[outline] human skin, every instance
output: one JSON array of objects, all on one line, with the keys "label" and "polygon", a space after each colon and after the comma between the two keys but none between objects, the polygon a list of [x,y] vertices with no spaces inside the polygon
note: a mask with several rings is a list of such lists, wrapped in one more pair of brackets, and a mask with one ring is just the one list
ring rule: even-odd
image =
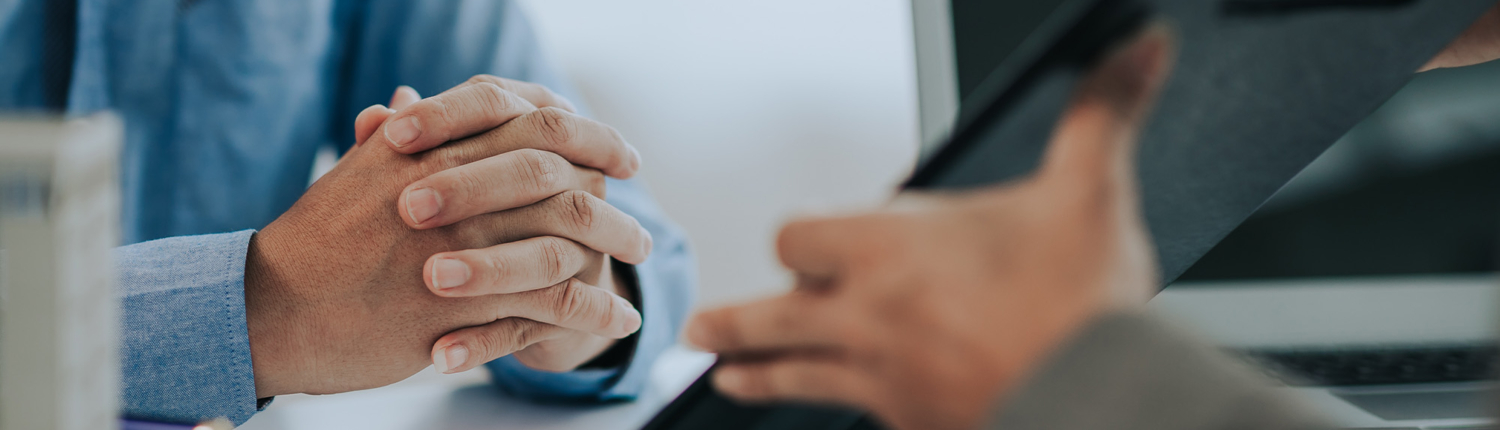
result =
[{"label": "human skin", "polygon": [[[516,257],[516,246],[435,255],[424,268],[426,283],[440,296],[462,297],[513,292],[520,285],[550,285],[567,277],[568,272],[591,284],[595,278],[598,286],[628,299],[634,299],[622,286],[626,284],[611,272],[610,258],[574,243],[550,239],[550,243],[533,243],[533,254],[552,258]],[[392,117],[414,116],[431,129],[408,145],[397,146],[392,139],[385,139],[395,151],[408,154],[424,151],[446,143],[443,139],[452,134],[479,129],[505,119],[487,119],[482,115],[470,115],[475,112],[482,112],[495,106],[463,106],[466,100],[450,98],[446,92],[429,99],[427,105],[406,108],[421,100],[420,95],[409,87],[399,87],[391,101],[396,110],[379,105],[368,108],[356,118],[356,147]],[[545,339],[512,354],[522,363],[535,369],[559,372],[571,370],[594,358],[611,346],[616,340],[577,330],[546,328]],[[505,355],[510,351],[507,338],[511,333],[504,327],[478,327],[448,334],[433,347],[433,362],[441,373],[461,372]],[[614,129],[596,123],[545,122],[554,125],[549,132],[541,121],[526,125],[534,134],[549,135],[548,141],[585,140],[624,141]],[[555,107],[572,112],[573,104],[542,86],[480,74],[464,84],[492,83],[540,107]],[[429,188],[426,183],[439,182],[438,189],[453,189],[440,183],[488,183],[483,187],[490,195],[516,194],[506,187],[528,182],[504,175],[487,180],[465,179],[459,168],[411,185],[402,199],[408,201],[411,189]],[[628,145],[630,160],[599,159],[594,162],[622,167],[606,172],[617,177],[634,173],[640,164],[639,154]],[[461,217],[488,206],[469,204],[468,206],[463,198],[434,218]],[[440,266],[436,262],[452,258],[466,265],[457,269],[459,276],[434,269]],[[419,225],[408,211],[404,218],[414,228],[428,228],[442,223],[433,219]],[[605,157],[626,154],[593,151],[582,155]],[[474,278],[473,282],[461,281],[463,274]],[[468,199],[467,204],[487,199]],[[590,169],[579,169],[586,177]],[[457,114],[442,113],[449,109]],[[461,123],[451,127],[444,124]]]},{"label": "human skin", "polygon": [[[640,327],[641,317],[627,299],[599,286],[607,276],[606,255],[627,263],[641,263],[650,252],[650,237],[635,220],[604,202],[604,175],[627,178],[639,167],[638,154],[610,128],[568,112],[569,104],[544,98],[532,87],[514,91],[502,88],[494,77],[479,77],[444,93],[409,105],[392,116],[424,115],[427,135],[444,139],[422,151],[396,152],[382,124],[312,186],[292,208],[252,238],[246,269],[246,311],[258,397],[295,393],[325,394],[377,387],[401,380],[436,361],[447,371],[461,371],[497,357],[549,342],[578,346],[577,339],[602,340],[582,346],[580,354],[539,354],[528,366],[559,369],[579,364]],[[472,279],[446,289],[441,260],[490,264],[471,268]],[[453,361],[452,345],[466,345],[465,356]],[[434,357],[431,345],[448,342],[442,357]],[[487,269],[510,270],[502,281]],[[515,90],[522,84],[498,80]]]},{"label": "human skin", "polygon": [[1500,58],[1500,2],[1487,11],[1443,50],[1418,71],[1424,71],[1442,68],[1462,67],[1487,62]]},{"label": "human skin", "polygon": [[[1143,303],[1155,285],[1154,256],[1140,217],[1131,157],[1138,129],[1169,69],[1172,42],[1166,31],[1152,29],[1106,61],[1080,88],[1056,130],[1043,166],[1032,178],[994,188],[954,194],[901,196],[889,208],[852,216],[794,221],[781,230],[778,246],[783,263],[797,275],[797,287],[784,297],[702,312],[688,326],[689,341],[721,355],[721,365],[713,376],[716,387],[728,396],[751,402],[791,400],[845,404],[869,410],[897,429],[977,428],[989,407],[999,401],[1053,349],[1099,313]],[[1479,64],[1500,58],[1500,8],[1497,4],[1419,71]]]},{"label": "human skin", "polygon": [[778,238],[778,254],[797,279],[793,292],[766,300],[706,311],[694,317],[687,330],[689,341],[721,356],[712,381],[722,393],[745,402],[794,401],[843,404],[867,410],[898,429],[977,429],[989,410],[1052,350],[1106,310],[1143,305],[1156,288],[1155,256],[1142,220],[1133,164],[1136,137],[1169,71],[1175,49],[1171,32],[1155,25],[1110,55],[1080,84],[1054,132],[1041,167],[1028,179],[968,192],[905,194],[885,208],[848,216],[801,219],[785,225]]},{"label": "human skin", "polygon": [[[781,230],[778,254],[798,279],[794,292],[768,300],[702,312],[688,326],[689,341],[722,355],[713,382],[725,395],[749,402],[794,400],[843,404],[867,409],[897,429],[978,428],[988,411],[1057,346],[1093,318],[1108,310],[1139,306],[1156,287],[1154,256],[1141,219],[1132,160],[1136,133],[1170,67],[1172,39],[1157,27],[1114,55],[1081,86],[1055,132],[1043,167],[1031,178],[998,187],[962,193],[900,196],[890,207],[859,215],[794,221]],[[1500,59],[1500,8],[1497,4],[1420,70],[1466,66]]]}]

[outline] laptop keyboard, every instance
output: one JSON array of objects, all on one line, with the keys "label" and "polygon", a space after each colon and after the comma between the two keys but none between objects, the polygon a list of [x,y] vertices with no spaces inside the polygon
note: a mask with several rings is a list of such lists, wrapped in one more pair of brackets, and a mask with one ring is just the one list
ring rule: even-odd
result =
[{"label": "laptop keyboard", "polygon": [[1500,350],[1491,345],[1465,345],[1403,348],[1318,350],[1250,351],[1241,353],[1265,369],[1274,377],[1294,386],[1344,386],[1454,382],[1483,380],[1495,377]]}]

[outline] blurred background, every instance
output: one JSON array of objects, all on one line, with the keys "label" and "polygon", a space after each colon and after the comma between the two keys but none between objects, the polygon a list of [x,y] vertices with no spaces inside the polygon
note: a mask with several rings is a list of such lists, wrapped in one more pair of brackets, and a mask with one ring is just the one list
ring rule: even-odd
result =
[{"label": "blurred background", "polygon": [[1493,191],[1500,188],[1500,120],[1500,62],[1462,68],[1432,71],[1417,75],[1408,85],[1326,151],[1184,275],[1182,281],[1408,275],[1444,275],[1495,272],[1500,259],[1500,199]]},{"label": "blurred background", "polygon": [[[689,232],[700,258],[700,308],[783,291],[788,280],[774,257],[776,227],[792,216],[880,204],[912,169],[919,142],[915,68],[907,0],[768,0],[756,3],[672,0],[617,2],[601,0],[523,0],[547,49],[578,88],[598,118],[616,127],[641,150],[647,162],[642,175],[667,211]],[[1500,202],[1487,191],[1500,187],[1500,109],[1500,64],[1423,74],[1313,164],[1182,278],[1186,281],[1256,278],[1311,278],[1355,275],[1490,272],[1500,258],[1494,247],[1500,235]]]},{"label": "blurred background", "polygon": [[916,88],[908,1],[899,0],[765,0],[750,2],[683,0],[524,0],[544,45],[577,87],[597,118],[619,129],[644,155],[642,176],[667,212],[689,232],[700,262],[700,307],[766,295],[786,288],[788,279],[776,261],[773,245],[778,225],[795,215],[874,205],[889,197],[914,164],[918,146]]}]

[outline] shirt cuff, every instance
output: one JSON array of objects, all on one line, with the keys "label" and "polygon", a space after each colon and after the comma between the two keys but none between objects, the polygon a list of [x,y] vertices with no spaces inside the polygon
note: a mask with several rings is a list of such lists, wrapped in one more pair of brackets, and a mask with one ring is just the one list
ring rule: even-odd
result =
[{"label": "shirt cuff", "polygon": [[223,416],[238,424],[250,419],[257,406],[245,310],[244,283],[245,260],[253,230],[232,233],[169,238],[117,248],[115,252],[120,281],[117,291],[122,301],[123,326],[122,361],[124,415],[131,417],[166,422],[194,422]]}]

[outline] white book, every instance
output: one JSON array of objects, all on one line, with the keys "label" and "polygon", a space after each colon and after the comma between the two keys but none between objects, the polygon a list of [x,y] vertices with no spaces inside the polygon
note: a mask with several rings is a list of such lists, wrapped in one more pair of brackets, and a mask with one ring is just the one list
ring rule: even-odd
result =
[{"label": "white book", "polygon": [[0,430],[45,429],[76,430],[118,428],[120,386],[118,298],[113,288],[116,276],[110,253],[119,242],[119,190],[117,169],[122,138],[122,123],[116,116],[107,113],[74,120],[40,117],[0,119]]}]

